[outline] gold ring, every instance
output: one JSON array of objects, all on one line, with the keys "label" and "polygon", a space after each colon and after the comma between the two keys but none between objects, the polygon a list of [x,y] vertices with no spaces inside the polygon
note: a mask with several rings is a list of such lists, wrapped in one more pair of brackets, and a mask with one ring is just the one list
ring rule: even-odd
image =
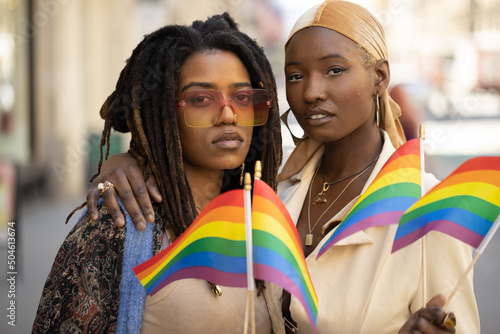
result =
[{"label": "gold ring", "polygon": [[97,186],[98,191],[99,189],[100,195],[101,197],[105,191],[110,188],[114,188],[115,187],[112,183],[108,181],[104,181],[104,183],[99,183]]},{"label": "gold ring", "polygon": [[448,328],[446,329],[451,329],[455,328],[456,324],[456,318],[453,312],[448,312],[441,325],[443,327]]}]

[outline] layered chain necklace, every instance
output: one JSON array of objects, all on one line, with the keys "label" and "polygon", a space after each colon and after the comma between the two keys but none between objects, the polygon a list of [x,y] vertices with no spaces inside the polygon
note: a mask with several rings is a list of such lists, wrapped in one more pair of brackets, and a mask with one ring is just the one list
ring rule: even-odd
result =
[{"label": "layered chain necklace", "polygon": [[[378,160],[379,156],[379,155],[362,170],[353,174],[349,175],[338,180],[336,180],[332,182],[327,182],[324,175],[322,170],[321,169],[321,173],[323,180],[323,184],[322,191],[315,197],[313,205],[319,204],[322,203],[326,203],[327,201],[325,197],[326,193],[330,187],[331,185],[336,184],[345,180],[363,173],[372,165]],[[315,176],[317,172],[318,171],[316,171]]]},{"label": "layered chain necklace", "polygon": [[380,153],[373,161],[360,171],[348,176],[332,182],[327,182],[324,176],[323,172],[321,172],[324,183],[323,184],[322,191],[316,196],[312,205],[316,205],[322,203],[326,203],[327,201],[325,197],[326,194],[331,185],[335,184],[348,179],[354,177],[344,188],[334,200],[323,212],[311,228],[311,221],[310,217],[311,209],[311,195],[312,185],[315,178],[318,172],[321,167],[321,164],[316,170],[310,183],[309,189],[308,222],[308,229],[309,233],[306,236],[304,244],[308,247],[313,244],[313,232],[319,222],[323,217],[328,210],[332,207],[341,196],[355,180],[365,173],[378,159],[380,155]]}]

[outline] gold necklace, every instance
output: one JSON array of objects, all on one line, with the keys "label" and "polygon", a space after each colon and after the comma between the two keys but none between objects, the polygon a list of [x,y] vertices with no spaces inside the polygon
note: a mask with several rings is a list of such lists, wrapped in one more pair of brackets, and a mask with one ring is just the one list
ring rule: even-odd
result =
[{"label": "gold necklace", "polygon": [[[313,233],[312,233],[321,219],[325,214],[336,202],[352,183],[358,178],[365,173],[368,168],[371,164],[370,165],[357,174],[358,175],[349,182],[330,205],[326,208],[320,216],[315,223],[311,229],[310,215],[311,207],[311,191],[313,182],[316,175],[319,169],[319,166],[316,170],[310,184],[309,190],[309,194],[308,217],[308,226],[309,232],[306,236],[304,244],[308,247],[313,244]],[[374,161],[378,159],[378,155],[377,157]]]},{"label": "gold necklace", "polygon": [[324,182],[323,184],[322,191],[315,197],[313,205],[319,204],[322,203],[326,203],[327,201],[325,197],[326,193],[331,185],[335,184],[360,174],[367,170],[368,168],[378,160],[379,156],[378,154],[377,157],[371,162],[363,169],[360,171],[353,174],[332,182],[327,182],[323,173],[323,170],[321,170],[321,174]]}]

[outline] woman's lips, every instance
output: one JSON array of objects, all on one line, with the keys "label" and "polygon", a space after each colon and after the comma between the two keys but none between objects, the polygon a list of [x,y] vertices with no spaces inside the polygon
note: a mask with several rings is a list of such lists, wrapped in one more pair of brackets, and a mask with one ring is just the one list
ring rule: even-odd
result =
[{"label": "woman's lips", "polygon": [[332,119],[335,115],[328,111],[322,108],[313,108],[315,109],[310,109],[305,112],[304,114],[304,118],[308,124],[313,125],[320,125],[327,122]]},{"label": "woman's lips", "polygon": [[230,131],[230,132],[226,131],[217,136],[212,142],[213,145],[220,148],[231,149],[240,147],[243,143],[243,139],[238,133]]}]

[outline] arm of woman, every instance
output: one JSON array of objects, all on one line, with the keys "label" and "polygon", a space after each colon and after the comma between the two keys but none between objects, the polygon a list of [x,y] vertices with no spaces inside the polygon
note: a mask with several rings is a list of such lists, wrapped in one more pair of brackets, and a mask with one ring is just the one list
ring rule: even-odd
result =
[{"label": "arm of woman", "polygon": [[123,226],[125,222],[117,200],[117,194],[119,195],[134,224],[138,230],[145,230],[145,221],[150,222],[154,222],[154,214],[151,199],[157,202],[161,202],[162,198],[153,175],[145,181],[143,177],[142,171],[136,159],[131,155],[127,153],[113,155],[103,163],[100,173],[96,179],[87,196],[87,206],[89,214],[93,220],[97,220],[98,216],[97,203],[100,196],[100,192],[97,187],[98,184],[106,181],[111,182],[114,186],[104,191],[102,195],[104,202],[117,226]]},{"label": "arm of woman", "polygon": [[[426,334],[455,333],[455,323],[453,323],[454,317],[452,314],[448,315],[441,307],[444,306],[446,299],[443,295],[439,294],[431,299],[426,305],[426,307],[421,309],[413,314],[407,322],[403,326],[397,334],[415,334],[419,333]],[[444,324],[445,318],[447,318],[448,327]]]}]

